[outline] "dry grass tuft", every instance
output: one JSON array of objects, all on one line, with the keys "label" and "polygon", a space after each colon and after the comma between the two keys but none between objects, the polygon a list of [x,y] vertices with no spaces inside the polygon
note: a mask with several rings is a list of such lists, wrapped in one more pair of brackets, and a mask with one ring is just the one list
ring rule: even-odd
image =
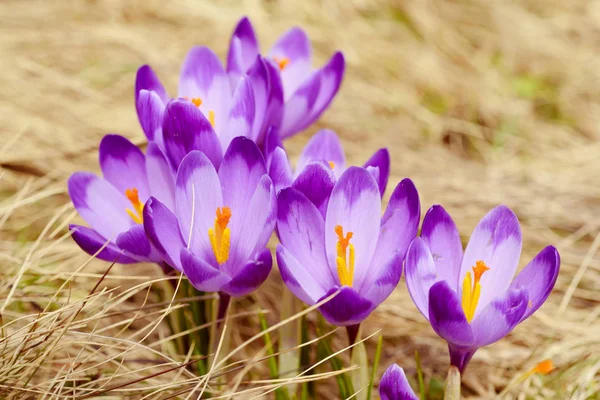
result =
[{"label": "dry grass tuft", "polygon": [[[393,156],[391,185],[408,175],[420,190],[423,211],[439,202],[453,215],[465,240],[485,211],[502,202],[517,212],[524,231],[524,263],[546,244],[556,244],[562,256],[562,270],[555,290],[543,308],[503,340],[478,352],[465,375],[463,394],[472,398],[489,398],[504,389],[510,398],[579,399],[600,398],[600,187],[596,173],[600,168],[600,3],[583,0],[538,2],[411,0],[267,2],[204,2],[180,0],[174,2],[109,0],[58,2],[5,0],[0,8],[0,73],[0,277],[1,334],[0,339],[0,396],[8,398],[82,398],[86,395],[162,399],[192,395],[192,389],[209,381],[208,390],[222,392],[224,387],[181,366],[191,355],[176,354],[164,318],[187,303],[159,297],[169,286],[156,267],[145,265],[126,268],[88,259],[68,237],[66,225],[76,217],[66,194],[66,178],[76,170],[97,171],[97,146],[104,133],[119,132],[141,144],[145,141],[133,108],[133,81],[138,65],[150,63],[173,94],[183,56],[193,44],[207,44],[224,57],[231,29],[242,14],[250,15],[266,48],[290,25],[302,24],[313,39],[316,61],[321,64],[335,48],[344,50],[348,65],[346,79],[333,106],[312,130],[290,141],[291,152],[296,155],[316,128],[330,127],[342,136],[350,162],[360,163],[379,147],[388,146]],[[444,345],[418,313],[402,284],[366,323],[365,336],[382,329],[385,342],[380,371],[393,362],[400,363],[411,377],[415,375],[414,350],[420,352],[426,378],[444,376],[448,360]],[[259,292],[235,304],[231,329],[234,347],[259,333],[256,312],[268,309],[270,325],[276,322],[281,283],[275,274]],[[226,380],[236,398],[252,398],[278,384],[268,379],[263,342],[258,340],[241,348],[233,361],[245,361]],[[552,358],[558,369],[551,375],[512,385],[514,379],[544,358]],[[324,369],[323,397],[330,398],[336,384]],[[346,342],[338,334],[333,349],[342,350]],[[367,342],[371,356],[375,341]]]}]

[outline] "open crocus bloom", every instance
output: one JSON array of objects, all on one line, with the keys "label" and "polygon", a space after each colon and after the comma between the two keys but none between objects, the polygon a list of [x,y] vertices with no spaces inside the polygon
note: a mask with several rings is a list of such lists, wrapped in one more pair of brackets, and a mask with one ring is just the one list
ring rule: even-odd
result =
[{"label": "open crocus bloom", "polygon": [[158,199],[150,198],[144,210],[144,222],[146,234],[166,262],[185,274],[194,287],[205,292],[223,292],[233,296],[242,296],[256,289],[268,276],[272,263],[272,257],[266,245],[274,229],[276,214],[276,196],[270,179],[267,174],[261,152],[251,140],[243,137],[234,138],[225,154],[218,172],[207,156],[198,151],[193,151],[185,156],[178,170],[176,180],[174,213]]},{"label": "open crocus bloom", "polygon": [[174,172],[160,148],[154,143],[150,143],[145,156],[137,147],[124,137],[117,135],[107,135],[102,140],[99,149],[100,166],[103,173],[103,179],[89,172],[76,172],[69,178],[68,185],[69,194],[77,211],[90,226],[70,225],[73,238],[82,249],[91,255],[102,249],[96,256],[100,259],[122,263],[131,263],[143,261],[161,262],[162,259],[147,239],[142,225],[144,205],[151,195],[159,199],[169,208],[174,208]]},{"label": "open crocus bloom", "polygon": [[[234,136],[246,136],[258,143],[263,141],[267,127],[280,125],[283,109],[283,88],[275,66],[260,57],[256,57],[251,61],[245,74],[239,76],[234,85],[230,84],[229,78],[221,62],[215,54],[207,47],[194,47],[189,52],[182,67],[178,91],[178,97],[186,100],[200,111],[221,140],[225,149]],[[150,141],[155,141],[162,145],[162,117],[170,97],[150,66],[144,65],[138,70],[135,87],[136,108],[142,128]]]},{"label": "open crocus bloom", "polygon": [[[337,178],[347,169],[344,151],[341,143],[335,132],[324,128],[313,136],[303,150],[293,171],[283,146],[277,139],[276,133],[268,132],[265,152],[269,174],[273,181],[277,191],[290,186],[304,193],[324,214],[329,196]],[[377,182],[381,196],[384,194],[389,176],[390,164],[390,157],[387,148],[381,148],[362,166],[371,172]]]},{"label": "open crocus bloom", "polygon": [[425,216],[421,236],[412,242],[406,256],[406,279],[409,292],[418,309],[428,319],[436,333],[448,342],[452,365],[456,366],[462,373],[477,349],[495,342],[505,336],[518,324],[534,313],[544,302],[554,286],[559,272],[560,260],[557,250],[552,246],[545,247],[513,280],[519,262],[522,240],[519,222],[515,214],[505,206],[499,206],[490,211],[478,224],[471,237],[464,253],[456,226],[451,218],[441,206],[433,206]]},{"label": "open crocus bloom", "polygon": [[385,372],[382,376],[379,387],[380,400],[418,400],[418,397],[410,386],[403,369],[396,364],[392,364]]},{"label": "open crocus bloom", "polygon": [[345,326],[359,324],[391,293],[400,279],[405,252],[410,242],[416,235],[420,216],[420,208],[418,194],[412,182],[408,178],[399,183],[391,197],[387,209],[381,219],[381,199],[378,184],[372,175],[364,168],[350,167],[341,176],[334,186],[324,217],[306,195],[291,187],[282,190],[278,197],[277,227],[281,243],[277,248],[277,259],[282,278],[289,289],[300,299],[310,305],[314,304],[340,290],[336,296],[321,307],[322,314],[332,324]]},{"label": "open crocus bloom", "polygon": [[[345,67],[345,62],[342,53],[336,52],[325,66],[317,70],[313,70],[311,63],[312,46],[305,32],[300,27],[294,27],[281,36],[265,57],[279,71],[283,85],[283,90],[285,103],[280,132],[283,138],[289,137],[303,130],[312,124],[324,111],[328,107],[340,86]],[[233,82],[237,82],[240,76],[248,71],[260,51],[257,39],[251,23],[245,16],[239,22],[231,38],[227,64],[227,70]]]}]

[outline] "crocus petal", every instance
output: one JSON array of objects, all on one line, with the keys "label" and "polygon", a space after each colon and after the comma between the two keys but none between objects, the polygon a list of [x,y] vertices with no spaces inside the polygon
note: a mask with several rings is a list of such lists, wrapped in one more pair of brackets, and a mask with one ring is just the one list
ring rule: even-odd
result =
[{"label": "crocus petal", "polygon": [[247,79],[253,91],[255,107],[255,113],[252,128],[252,132],[249,136],[260,146],[263,142],[268,128],[272,126],[277,127],[280,125],[283,111],[283,91],[278,73],[271,64],[261,57],[258,57],[253,65],[248,72]]},{"label": "crocus petal", "polygon": [[[470,272],[472,267],[476,267],[476,262],[480,260],[484,262],[489,269],[481,276],[481,294],[475,314],[475,319],[481,310],[485,308],[490,301],[506,292],[515,274],[520,256],[522,243],[522,237],[518,219],[514,213],[506,206],[498,206],[489,212],[479,223],[472,234],[465,251],[459,276],[459,282],[463,280],[467,272]],[[459,283],[459,295],[462,293],[462,285]]]},{"label": "crocus petal", "polygon": [[223,286],[231,281],[230,277],[215,267],[206,262],[203,258],[198,257],[186,248],[181,249],[181,263],[184,273],[192,285],[198,290],[206,292],[219,292]]},{"label": "crocus petal", "polygon": [[297,297],[305,303],[309,305],[315,304],[319,299],[323,297],[330,288],[327,283],[315,278],[311,273],[311,269],[302,264],[282,245],[278,243],[276,252],[277,262],[282,279],[289,290]]},{"label": "crocus petal", "polygon": [[377,180],[378,182],[381,195],[383,198],[387,185],[389,176],[390,168],[390,157],[389,152],[387,148],[383,148],[375,152],[364,165],[365,168],[372,167],[378,168],[378,176]]},{"label": "crocus petal", "polygon": [[291,185],[292,181],[292,170],[284,148],[278,147],[273,152],[268,167],[268,173],[272,180],[277,194],[282,189]]},{"label": "crocus petal", "polygon": [[162,121],[166,104],[155,91],[141,90],[138,94],[136,106],[137,106],[138,116],[141,126],[148,140],[152,141],[156,141],[162,145],[163,140],[162,135]]},{"label": "crocus petal", "polygon": [[69,178],[68,185],[68,189],[70,197],[77,211],[88,224],[102,237],[112,241],[116,240],[116,236],[120,233],[128,230],[134,223],[125,210],[133,207],[123,193],[119,192],[116,188],[107,181],[91,173],[83,172],[76,172]]},{"label": "crocus petal", "polygon": [[[138,69],[136,77],[135,88],[135,96],[136,106],[138,103],[138,98],[140,91],[145,90],[155,92],[159,97],[165,105],[169,100],[169,95],[152,69],[149,65],[144,65]],[[140,114],[138,109],[138,115]]]},{"label": "crocus petal", "polygon": [[471,346],[473,343],[473,332],[471,326],[467,320],[456,292],[454,292],[446,281],[440,281],[431,286],[429,293],[429,320],[435,332],[444,339],[450,343],[457,346]]},{"label": "crocus petal", "polygon": [[179,228],[179,224],[175,215],[166,206],[156,199],[151,197],[147,202],[144,208],[144,230],[149,240],[152,244],[163,261],[179,271],[182,271],[180,260],[180,251],[185,247],[185,243]]},{"label": "crocus petal", "polygon": [[472,322],[471,326],[474,338],[474,342],[477,347],[485,346],[495,342],[508,334],[521,320],[527,308],[528,300],[528,294],[526,288],[520,288],[516,289],[509,289],[503,298],[497,299],[490,302]]},{"label": "crocus petal", "polygon": [[[329,289],[336,284],[337,278],[328,267],[325,251],[324,222],[321,214],[313,203],[303,194],[292,188],[285,188],[278,194],[277,226],[280,242],[298,262],[299,266],[306,269],[311,279],[320,283],[324,288]],[[291,271],[293,275],[298,276],[295,272]],[[299,281],[302,286],[305,282]],[[289,269],[293,268],[288,264]]]},{"label": "crocus petal", "polygon": [[180,76],[179,89],[178,97],[186,97],[190,99],[196,98],[200,98],[202,102],[199,108],[205,116],[209,115],[210,111],[214,111],[214,129],[217,131],[224,128],[227,120],[232,97],[229,79],[218,57],[208,48],[203,46],[201,47],[193,47],[188,53],[184,62]]},{"label": "crocus petal", "polygon": [[404,254],[397,252],[391,255],[387,262],[386,261],[382,267],[373,268],[372,266],[369,270],[377,270],[377,275],[372,279],[370,279],[370,283],[368,286],[363,284],[360,290],[361,295],[372,302],[376,306],[382,303],[392,292],[397,286],[402,274],[402,266],[404,259]]},{"label": "crocus petal", "polygon": [[223,200],[219,178],[213,165],[203,153],[194,150],[184,158],[177,173],[175,198],[177,219],[183,236],[193,253],[207,260],[216,261],[209,238],[208,230],[214,227],[217,208],[225,206]]},{"label": "crocus petal", "polygon": [[[269,80],[269,84],[267,109],[266,109],[261,132],[267,132],[272,127],[279,129],[281,125],[284,111],[284,92],[283,85],[279,71],[279,69],[271,63],[267,62],[263,59],[268,73]],[[262,143],[259,135],[258,144]]]},{"label": "crocus petal", "polygon": [[522,287],[526,289],[528,293],[529,303],[525,313],[520,320],[523,321],[535,312],[545,301],[551,292],[556,282],[560,267],[560,256],[556,248],[552,246],[547,246],[518,274],[511,284],[510,289],[515,289]]},{"label": "crocus petal", "polygon": [[413,301],[421,313],[429,320],[429,292],[432,285],[439,280],[433,258],[429,249],[424,239],[417,237],[412,242],[406,255],[405,268],[405,275],[407,287],[410,295]]},{"label": "crocus petal", "polygon": [[[72,233],[72,237],[79,247],[87,253],[93,255],[101,249],[101,250],[95,257],[99,259],[111,262],[117,262],[121,264],[126,264],[139,262],[139,261],[124,254],[124,251],[118,248],[116,244],[112,243],[105,244],[108,241],[95,231],[85,226],[75,225],[71,224],[69,228]],[[106,245],[102,250],[102,247],[106,244]]]},{"label": "crocus petal", "polygon": [[222,148],[226,150],[234,137],[243,136],[250,138],[254,141],[256,138],[252,137],[252,128],[255,116],[255,102],[253,89],[247,78],[242,77],[239,82],[234,94],[232,103],[225,126],[221,130],[219,136]]},{"label": "crocus petal", "polygon": [[313,73],[293,94],[286,102],[281,129],[281,135],[284,139],[293,135],[301,131],[311,125],[323,112],[328,107],[339,88],[344,73],[345,65],[344,56],[340,53],[336,53],[328,63],[321,69]]},{"label": "crocus petal", "polygon": [[125,194],[126,190],[134,188],[138,190],[139,198],[144,202],[149,196],[149,194],[144,155],[141,150],[127,139],[119,135],[110,134],[103,137],[99,147],[99,153],[100,165],[105,179],[109,182],[120,192]]},{"label": "crocus petal", "polygon": [[320,307],[320,310],[326,320],[333,325],[342,326],[354,325],[362,322],[371,313],[375,306],[371,301],[363,297],[352,288],[345,286],[341,288],[334,287],[319,300],[320,301],[330,296],[339,289],[341,291],[336,296]]},{"label": "crocus petal", "polygon": [[351,241],[355,249],[354,284],[360,287],[371,263],[376,248],[380,230],[381,200],[377,183],[372,176],[364,168],[356,167],[351,167],[345,171],[337,182],[332,191],[327,210],[325,224],[325,235],[328,260],[333,273],[337,276],[337,267],[336,263],[338,238],[335,229],[339,224],[343,229],[344,233],[349,232],[353,233]]},{"label": "crocus petal", "polygon": [[272,257],[269,249],[264,249],[259,254],[256,260],[253,260],[249,262],[234,276],[230,282],[224,285],[220,290],[232,296],[239,297],[246,295],[257,289],[268,277],[272,266]]},{"label": "crocus petal", "polygon": [[379,387],[380,400],[418,400],[418,398],[409,384],[403,369],[396,364],[392,364],[385,372],[382,376]]},{"label": "crocus petal", "polygon": [[251,23],[247,17],[242,17],[238,23],[233,33],[230,43],[227,61],[227,70],[233,82],[237,83],[237,79],[249,69],[259,53],[259,47],[255,32]]},{"label": "crocus petal", "polygon": [[220,143],[210,123],[202,113],[190,101],[180,99],[172,101],[167,105],[163,121],[163,133],[166,151],[168,157],[173,167],[177,168],[180,164],[183,157],[193,150],[200,150],[209,158],[215,167],[219,167],[222,157],[222,152]]},{"label": "crocus petal", "polygon": [[303,150],[298,160],[296,168],[296,175],[299,175],[308,164],[315,161],[322,161],[326,163],[333,163],[333,169],[337,177],[345,170],[345,157],[342,145],[338,137],[334,131],[327,129],[323,129],[315,134],[310,140]]},{"label": "crocus petal", "polygon": [[276,63],[286,62],[285,66],[280,71],[284,88],[284,93],[286,93],[286,99],[307,79],[311,72],[311,43],[305,32],[300,27],[293,27],[279,38],[269,53],[268,57]]},{"label": "crocus petal", "polygon": [[329,166],[320,162],[313,162],[305,167],[297,178],[293,182],[291,186],[305,195],[319,210],[324,217],[327,209],[329,198],[335,184],[336,178]]},{"label": "crocus petal", "polygon": [[424,218],[421,235],[431,252],[435,266],[435,274],[437,274],[439,280],[446,280],[455,291],[459,292],[460,268],[463,256],[463,251],[460,236],[453,220],[443,207],[434,204],[428,211]]},{"label": "crocus petal", "polygon": [[175,202],[174,198],[175,192],[175,174],[166,157],[157,144],[152,142],[148,144],[146,152],[146,166],[147,176],[151,177],[148,181],[150,194],[162,202],[171,210],[175,210]]},{"label": "crocus petal", "polygon": [[147,261],[158,262],[162,261],[156,251],[154,251],[146,235],[142,224],[138,224],[131,227],[129,230],[118,235],[116,241],[117,246],[131,254]]}]

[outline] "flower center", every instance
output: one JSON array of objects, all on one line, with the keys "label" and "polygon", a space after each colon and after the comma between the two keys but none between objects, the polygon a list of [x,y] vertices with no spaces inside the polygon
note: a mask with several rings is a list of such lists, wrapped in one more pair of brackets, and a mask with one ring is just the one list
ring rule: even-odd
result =
[{"label": "flower center", "polygon": [[339,280],[341,285],[352,287],[353,281],[355,257],[354,245],[349,243],[353,235],[353,232],[349,232],[344,236],[343,228],[339,224],[335,228],[335,232],[338,236],[336,261]]},{"label": "flower center", "polygon": [[220,266],[227,261],[229,257],[230,243],[230,229],[227,227],[232,214],[230,208],[225,206],[221,208],[216,208],[216,216],[214,226],[214,228],[209,228],[208,233],[209,239],[217,262]]},{"label": "flower center", "polygon": [[282,58],[274,56],[273,59],[278,66],[281,72],[282,71],[283,71],[290,61],[290,59],[286,57],[282,57]]},{"label": "flower center", "polygon": [[139,224],[143,223],[143,211],[144,205],[140,202],[137,188],[129,188],[131,189],[126,189],[125,194],[128,199],[133,206],[133,210],[126,208],[127,214],[131,217],[133,221]]},{"label": "flower center", "polygon": [[472,267],[474,278],[472,281],[471,272],[468,271],[463,282],[462,301],[462,305],[466,318],[469,323],[473,320],[476,308],[480,299],[481,288],[480,279],[483,274],[490,269],[483,261],[480,260],[476,262],[476,266]]}]

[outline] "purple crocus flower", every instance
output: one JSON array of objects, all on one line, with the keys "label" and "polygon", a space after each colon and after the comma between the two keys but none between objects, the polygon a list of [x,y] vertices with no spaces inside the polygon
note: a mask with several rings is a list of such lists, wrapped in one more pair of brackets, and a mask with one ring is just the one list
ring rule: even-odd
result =
[{"label": "purple crocus flower", "polygon": [[[277,140],[277,134],[273,132],[268,133],[265,151],[268,169],[277,191],[290,186],[304,193],[320,209],[324,212],[327,205],[326,201],[329,196],[337,178],[347,169],[345,155],[341,142],[334,131],[324,128],[313,136],[303,150],[293,171],[285,150],[281,142]],[[371,172],[378,183],[380,193],[382,197],[387,185],[390,167],[390,157],[387,148],[382,148],[375,152],[365,164],[364,168]]]},{"label": "purple crocus flower", "polygon": [[[189,52],[183,64],[178,91],[178,97],[186,100],[200,110],[205,120],[209,122],[225,149],[234,136],[246,136],[258,143],[263,142],[265,132],[269,126],[280,126],[283,109],[283,88],[275,66],[260,57],[254,57],[249,66],[247,73],[237,79],[234,85],[230,85],[230,80],[218,57],[208,47],[194,47]],[[170,98],[165,89],[150,66],[144,65],[137,72],[135,91],[136,108],[141,125],[149,140],[163,144],[162,118]]]},{"label": "purple crocus flower", "polygon": [[457,229],[452,219],[441,206],[433,206],[425,216],[421,236],[412,242],[406,256],[406,279],[409,292],[420,312],[428,319],[436,333],[448,342],[452,365],[457,367],[462,373],[478,348],[495,342],[505,336],[540,307],[549,295],[557,279],[560,263],[559,252],[552,246],[545,247],[513,280],[518,265],[522,244],[520,225],[516,216],[507,206],[499,206],[490,211],[476,226],[464,253]]},{"label": "purple crocus flower", "polygon": [[406,178],[395,188],[382,219],[381,217],[381,198],[377,181],[365,168],[349,167],[335,184],[324,216],[307,196],[291,187],[282,190],[278,196],[277,226],[281,244],[277,246],[277,259],[282,278],[289,289],[300,299],[310,305],[314,304],[340,290],[336,296],[320,308],[324,317],[332,324],[346,326],[359,324],[383,301],[388,297],[400,279],[405,252],[410,242],[416,235],[420,216],[419,197],[413,182]]},{"label": "purple crocus flower", "polygon": [[380,400],[418,400],[418,397],[410,386],[403,369],[396,364],[392,364],[385,372],[382,376],[379,387]]},{"label": "purple crocus flower", "polygon": [[175,207],[173,211],[159,200],[150,198],[144,209],[144,223],[146,234],[164,260],[178,270],[183,271],[193,286],[202,291],[211,292],[220,292],[233,296],[242,296],[256,289],[268,276],[272,263],[272,257],[266,245],[273,231],[276,220],[276,198],[272,182],[267,174],[262,154],[256,144],[244,137],[238,137],[232,141],[224,156],[218,172],[206,155],[198,151],[192,151],[184,157],[177,172],[175,192]]},{"label": "purple crocus flower", "polygon": [[123,264],[144,261],[161,262],[162,259],[147,239],[142,225],[144,204],[150,196],[158,197],[167,208],[174,209],[174,172],[160,148],[154,143],[149,144],[146,154],[124,137],[117,135],[107,135],[102,139],[99,149],[100,166],[103,174],[103,179],[90,172],[76,172],[69,178],[68,185],[69,194],[77,211],[90,226],[70,225],[72,236],[78,245],[89,254],[93,254],[102,249],[96,257],[109,261],[116,261]]},{"label": "purple crocus flower", "polygon": [[[267,54],[266,59],[279,70],[282,82],[285,103],[280,133],[284,139],[293,135],[303,130],[312,124],[324,111],[328,107],[340,86],[345,67],[345,62],[342,53],[336,52],[325,66],[317,70],[313,70],[311,60],[312,46],[305,32],[300,27],[293,27],[279,38],[275,44]],[[227,62],[227,70],[233,83],[252,66],[256,57],[260,52],[259,45],[252,25],[248,18],[244,17],[238,23],[231,39]]]}]

